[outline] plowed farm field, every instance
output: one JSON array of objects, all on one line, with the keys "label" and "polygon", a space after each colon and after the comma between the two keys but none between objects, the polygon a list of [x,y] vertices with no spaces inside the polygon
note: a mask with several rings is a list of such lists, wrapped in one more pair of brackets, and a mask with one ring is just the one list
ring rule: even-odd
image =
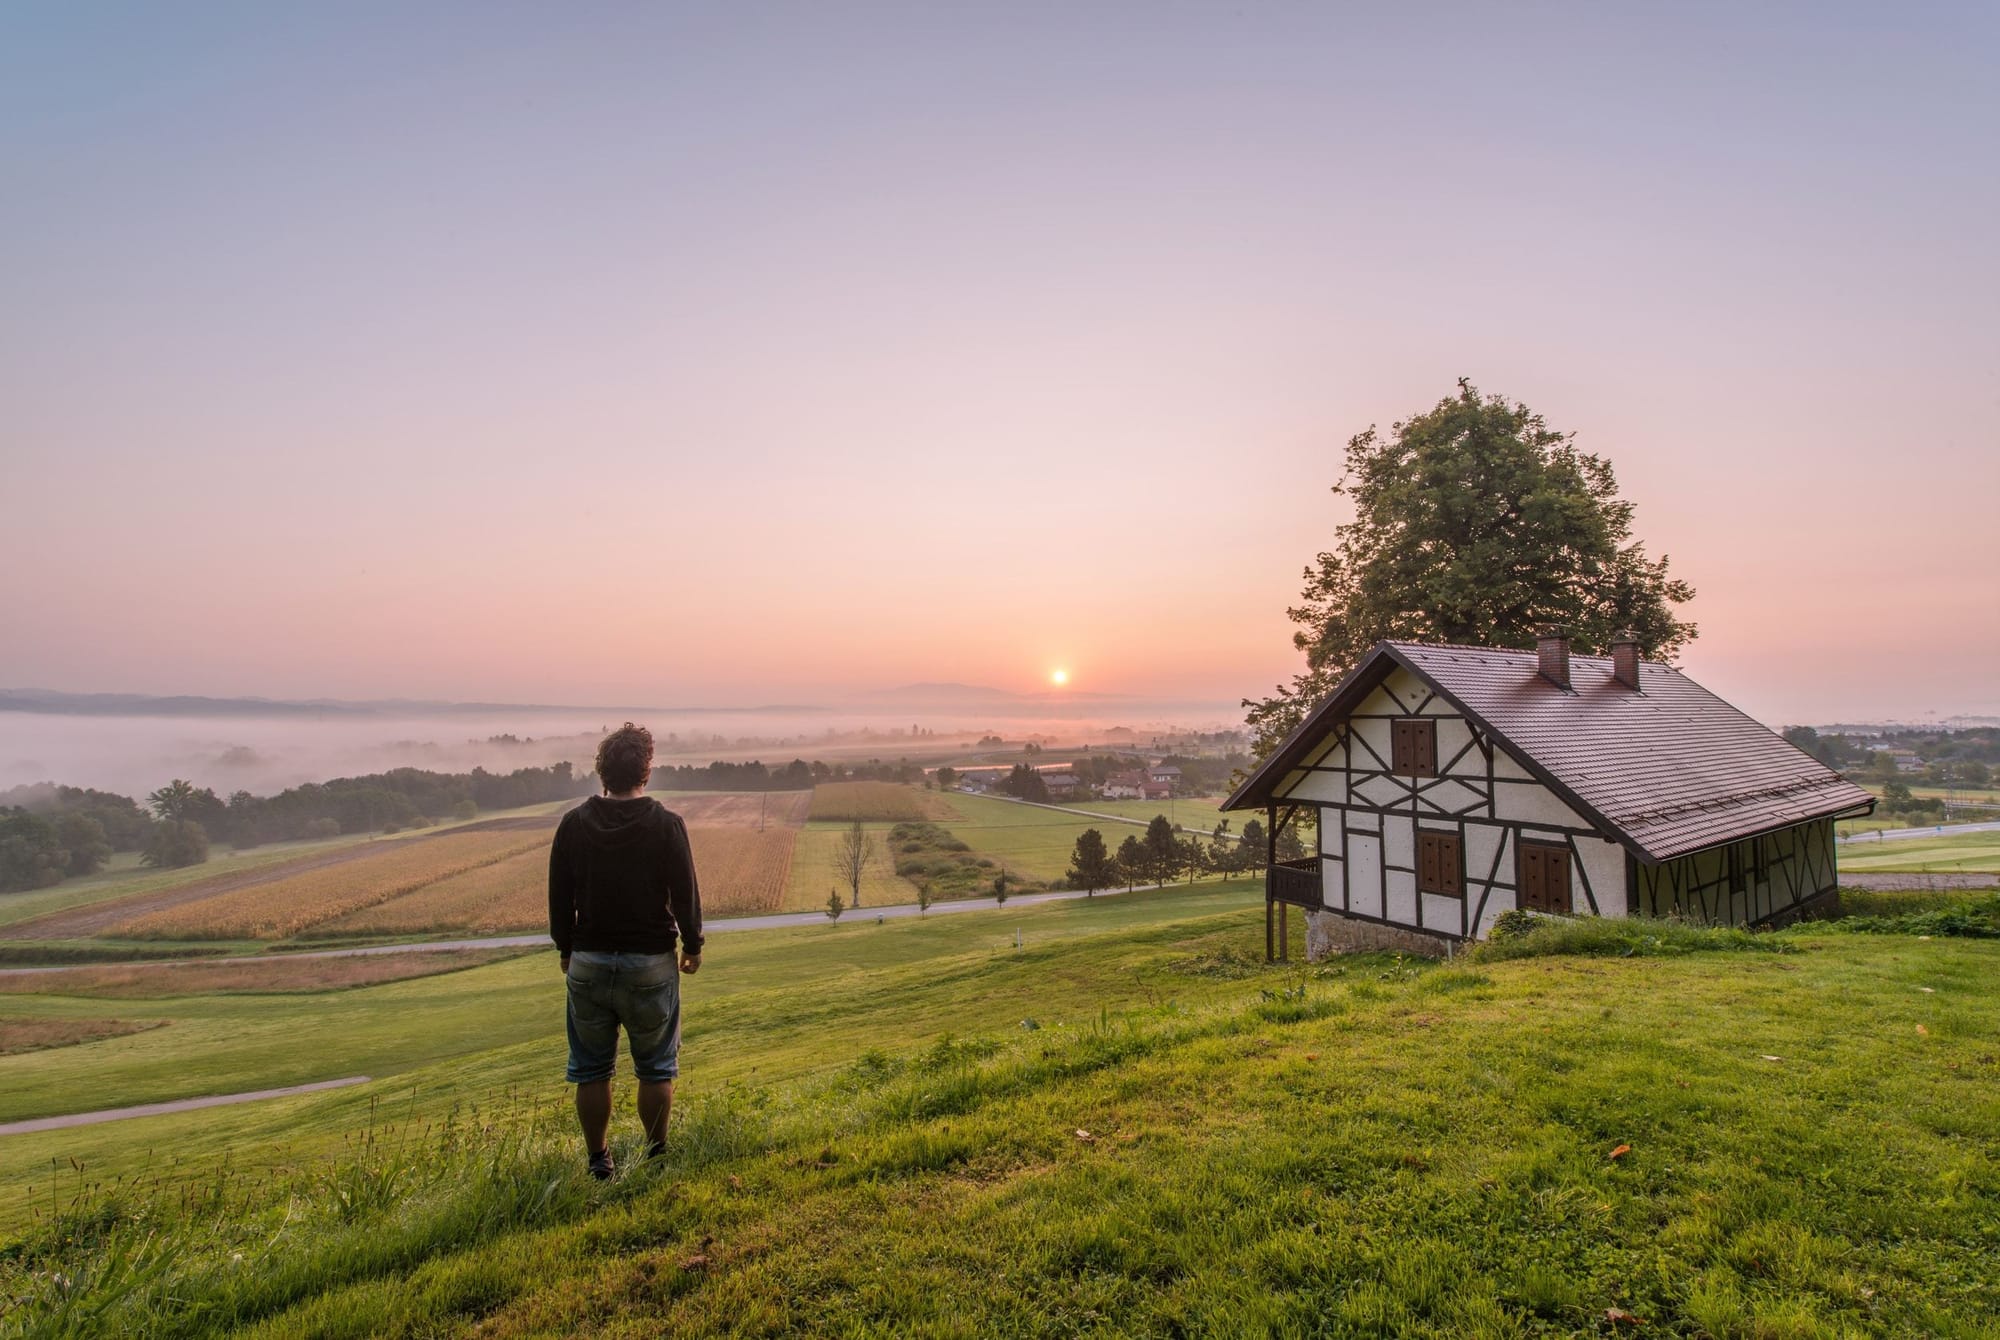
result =
[{"label": "plowed farm field", "polygon": [[[812,794],[808,792],[777,792],[762,796],[756,794],[668,793],[658,798],[687,822],[705,916],[742,915],[778,911],[789,879],[795,842]],[[547,924],[547,843],[533,850],[443,879],[328,922],[314,929],[329,933],[400,934],[435,931],[489,933],[538,930]]]},{"label": "plowed farm field", "polygon": [[112,934],[137,938],[222,939],[278,939],[332,921],[472,870],[499,863],[529,852],[546,850],[551,829],[536,832],[496,831],[450,833],[422,840],[391,843],[367,855],[141,915],[112,927]]}]

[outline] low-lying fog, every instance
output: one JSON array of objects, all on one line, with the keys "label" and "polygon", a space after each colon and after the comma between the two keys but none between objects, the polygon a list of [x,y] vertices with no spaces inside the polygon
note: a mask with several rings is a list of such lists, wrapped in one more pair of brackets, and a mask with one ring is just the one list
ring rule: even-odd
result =
[{"label": "low-lying fog", "polygon": [[[598,737],[626,714],[587,709],[495,709],[333,713],[321,715],[142,716],[0,711],[0,788],[45,781],[104,789],[139,798],[173,778],[186,778],[226,796],[239,789],[267,795],[298,784],[409,766],[444,771],[504,771],[568,759],[587,770]],[[1167,731],[1232,729],[1242,718],[1228,703],[1091,705],[1088,716],[1049,715],[1048,704],[1036,704],[1034,717],[1006,709],[931,715],[908,704],[850,709],[667,711],[632,714],[655,732],[660,762],[705,763],[718,758],[781,764],[795,758],[837,760],[909,758],[937,762],[966,750],[988,731],[1016,741],[1032,736],[1063,744],[1103,742],[1133,746]]]}]

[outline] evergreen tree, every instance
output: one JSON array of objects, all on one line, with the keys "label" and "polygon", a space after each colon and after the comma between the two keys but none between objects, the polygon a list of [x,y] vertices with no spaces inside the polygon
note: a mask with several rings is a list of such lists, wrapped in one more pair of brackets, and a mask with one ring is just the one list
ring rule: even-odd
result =
[{"label": "evergreen tree", "polygon": [[1099,830],[1092,828],[1083,831],[1076,840],[1067,877],[1071,887],[1084,889],[1088,897],[1099,887],[1108,887],[1116,881],[1117,872],[1115,863]]},{"label": "evergreen tree", "polygon": [[1170,821],[1163,815],[1157,815],[1149,822],[1143,842],[1146,874],[1150,882],[1164,882],[1173,878],[1180,868],[1181,852],[1179,840]]}]

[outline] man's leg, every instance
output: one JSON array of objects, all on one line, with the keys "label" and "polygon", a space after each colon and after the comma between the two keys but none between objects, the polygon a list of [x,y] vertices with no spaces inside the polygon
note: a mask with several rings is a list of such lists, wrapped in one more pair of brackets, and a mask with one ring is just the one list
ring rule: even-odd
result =
[{"label": "man's leg", "polygon": [[639,1114],[646,1133],[648,1156],[654,1155],[663,1150],[672,1104],[673,1080],[650,1082],[642,1080],[638,1085],[638,1104]]},{"label": "man's leg", "polygon": [[608,1130],[612,1109],[611,1079],[607,1078],[602,1080],[576,1084],[575,1107],[589,1155],[595,1156],[604,1152],[607,1146]]}]

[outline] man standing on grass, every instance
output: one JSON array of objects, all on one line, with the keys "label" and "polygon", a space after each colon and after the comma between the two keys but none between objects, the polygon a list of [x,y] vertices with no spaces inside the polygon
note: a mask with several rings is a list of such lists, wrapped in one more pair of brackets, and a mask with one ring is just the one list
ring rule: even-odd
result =
[{"label": "man standing on grass", "polygon": [[568,1081],[576,1085],[575,1103],[593,1177],[609,1179],[615,1171],[607,1142],[618,1030],[624,1027],[638,1083],[638,1107],[649,1159],[663,1154],[680,1046],[680,974],[698,972],[703,944],[699,895],[687,831],[681,818],[644,794],[652,766],[653,740],[649,731],[629,722],[603,739],[595,763],[604,791],[564,815],[552,844],[549,885],[550,933],[559,951],[567,983]]}]

